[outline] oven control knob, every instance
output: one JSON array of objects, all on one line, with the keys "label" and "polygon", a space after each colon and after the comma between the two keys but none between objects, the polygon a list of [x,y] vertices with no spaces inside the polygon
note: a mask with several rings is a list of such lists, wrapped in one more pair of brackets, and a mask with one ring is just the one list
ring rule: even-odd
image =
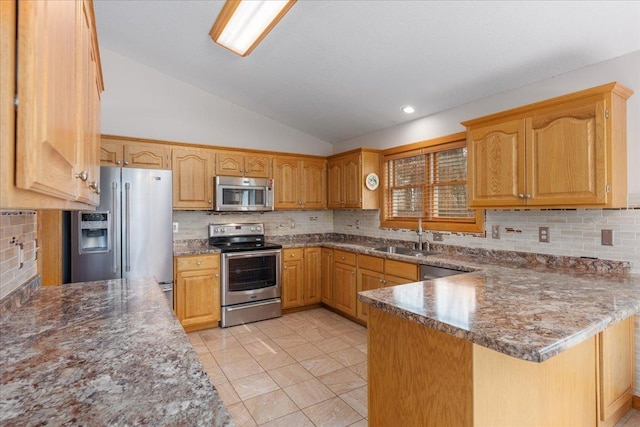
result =
[{"label": "oven control knob", "polygon": [[256,231],[256,227],[252,227],[251,226],[250,231],[254,232],[252,231]]},{"label": "oven control knob", "polygon": [[256,231],[260,232],[261,231],[262,231],[261,227],[259,225],[257,228],[256,226]]}]

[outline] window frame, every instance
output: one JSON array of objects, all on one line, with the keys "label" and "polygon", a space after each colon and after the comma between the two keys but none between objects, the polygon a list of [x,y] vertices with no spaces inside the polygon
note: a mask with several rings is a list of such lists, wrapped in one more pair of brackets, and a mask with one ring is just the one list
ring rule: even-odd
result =
[{"label": "window frame", "polygon": [[[387,162],[391,160],[459,148],[467,146],[466,133],[463,132],[396,147],[382,151],[380,159],[382,175],[381,184],[381,198],[380,221],[381,227],[390,228],[418,229],[418,219],[405,217],[396,219],[387,216],[390,209],[389,202],[390,195],[389,182],[389,168]],[[474,211],[473,217],[467,218],[440,220],[431,220],[423,217],[422,224],[423,228],[427,230],[473,233],[484,233],[484,225],[485,209],[469,209]],[[423,199],[426,192],[433,193],[433,186],[423,183]],[[466,182],[468,186],[468,177]]]}]

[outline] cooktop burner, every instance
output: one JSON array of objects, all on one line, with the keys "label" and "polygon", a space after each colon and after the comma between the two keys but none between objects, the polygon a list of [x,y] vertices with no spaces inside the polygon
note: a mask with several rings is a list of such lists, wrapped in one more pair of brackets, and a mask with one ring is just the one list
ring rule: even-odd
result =
[{"label": "cooktop burner", "polygon": [[265,242],[264,229],[264,225],[260,223],[252,223],[248,224],[209,224],[208,230],[209,232],[209,245],[217,248],[226,253],[230,252],[253,251],[271,249],[281,249],[283,245]]}]

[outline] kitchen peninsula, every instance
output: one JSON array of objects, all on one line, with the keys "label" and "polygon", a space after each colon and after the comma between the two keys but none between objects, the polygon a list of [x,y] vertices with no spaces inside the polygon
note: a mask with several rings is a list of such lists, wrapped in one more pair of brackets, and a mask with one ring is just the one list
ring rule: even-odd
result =
[{"label": "kitchen peninsula", "polygon": [[487,264],[480,257],[475,260],[434,257],[435,263],[445,266],[462,266],[475,272],[359,293],[359,300],[371,306],[369,317],[369,424],[376,425],[399,423],[403,425],[510,426],[515,425],[610,426],[630,408],[633,388],[633,314],[640,312],[640,276],[625,274],[605,274],[567,269],[529,268],[512,263]]},{"label": "kitchen peninsula", "polygon": [[152,425],[233,426],[232,422],[185,334],[172,312],[155,279],[124,279],[79,283],[53,287],[43,287],[18,310],[5,313],[1,319],[3,327],[0,336],[0,422],[3,426],[18,425]]}]

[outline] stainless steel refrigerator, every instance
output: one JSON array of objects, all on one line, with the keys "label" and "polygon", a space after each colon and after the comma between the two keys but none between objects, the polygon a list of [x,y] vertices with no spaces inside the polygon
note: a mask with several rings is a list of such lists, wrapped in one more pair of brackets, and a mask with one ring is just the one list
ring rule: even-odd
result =
[{"label": "stainless steel refrigerator", "polygon": [[172,305],[173,298],[172,201],[172,171],[166,170],[102,167],[100,181],[100,204],[95,211],[72,212],[71,235],[71,281],[76,282],[124,278],[134,278],[154,276],[161,285]]}]

